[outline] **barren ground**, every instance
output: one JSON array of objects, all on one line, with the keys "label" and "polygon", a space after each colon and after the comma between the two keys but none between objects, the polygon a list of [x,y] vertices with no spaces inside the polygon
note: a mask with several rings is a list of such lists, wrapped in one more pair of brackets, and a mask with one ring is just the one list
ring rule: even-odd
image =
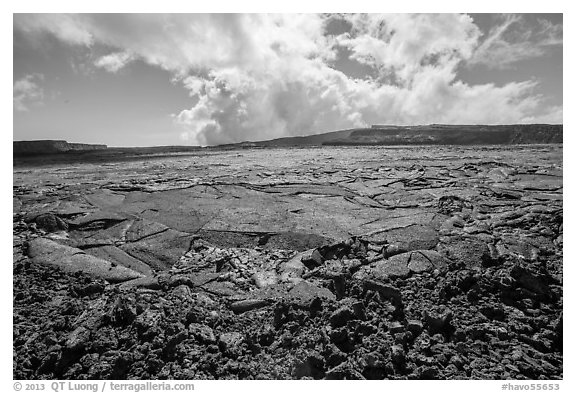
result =
[{"label": "barren ground", "polygon": [[95,164],[69,163],[14,168],[13,313],[14,379],[287,379],[292,378],[363,379],[562,379],[562,146],[540,146],[486,147],[325,148],[213,151],[184,155]]}]

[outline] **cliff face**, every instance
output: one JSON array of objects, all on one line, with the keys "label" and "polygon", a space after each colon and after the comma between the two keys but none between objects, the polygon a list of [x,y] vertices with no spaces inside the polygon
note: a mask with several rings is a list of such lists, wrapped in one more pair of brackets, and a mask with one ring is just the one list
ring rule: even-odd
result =
[{"label": "cliff face", "polygon": [[72,143],[67,143],[67,146],[68,150],[66,151],[74,151],[95,150],[99,150],[106,149],[108,145],[98,144],[94,144]]},{"label": "cliff face", "polygon": [[301,137],[289,137],[272,140],[229,145],[231,147],[237,147],[243,145],[247,147],[275,147],[329,145],[487,145],[536,144],[563,143],[563,125],[535,124],[501,125],[447,125],[431,124],[433,125],[405,126],[374,125],[370,128],[359,128]]},{"label": "cliff face", "polygon": [[64,153],[70,151],[86,151],[107,149],[107,145],[93,144],[69,143],[63,140],[38,140],[34,141],[17,141],[13,142],[13,156],[34,155],[51,154]]},{"label": "cliff face", "polygon": [[374,126],[370,128],[355,130],[346,138],[329,141],[324,144],[339,145],[434,145],[438,144],[457,145],[504,144],[529,144],[552,143],[563,143],[563,125],[528,124],[526,125],[434,125],[409,127],[387,126]]}]

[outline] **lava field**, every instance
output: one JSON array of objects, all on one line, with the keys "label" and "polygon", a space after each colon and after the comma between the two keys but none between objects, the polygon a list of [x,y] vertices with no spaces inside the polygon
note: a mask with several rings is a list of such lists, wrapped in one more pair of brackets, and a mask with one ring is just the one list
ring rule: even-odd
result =
[{"label": "lava field", "polygon": [[13,166],[13,379],[563,379],[563,184],[561,144],[524,146],[476,146],[344,147],[213,150],[180,155],[140,157],[132,161]]}]

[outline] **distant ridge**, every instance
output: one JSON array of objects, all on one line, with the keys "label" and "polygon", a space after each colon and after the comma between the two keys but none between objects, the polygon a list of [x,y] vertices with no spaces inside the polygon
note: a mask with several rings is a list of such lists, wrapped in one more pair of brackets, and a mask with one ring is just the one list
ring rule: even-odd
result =
[{"label": "distant ridge", "polygon": [[[374,125],[369,128],[358,128],[335,131],[316,135],[287,137],[264,141],[237,143],[206,147],[210,149],[229,149],[258,147],[262,148],[271,147],[344,146],[383,146],[406,145],[498,145],[563,143],[563,125],[539,124],[497,125],[452,125],[433,124],[413,126]],[[81,159],[95,162],[100,161],[130,159],[148,155],[179,154],[196,152],[206,149],[199,146],[164,146],[142,147],[109,147],[103,144],[72,143],[62,140],[13,141],[13,157],[19,159],[15,163],[26,162],[37,157],[45,161],[49,155],[53,161],[75,161]]]},{"label": "distant ridge", "polygon": [[204,148],[197,146],[163,146],[141,147],[107,147],[107,145],[99,144],[70,143],[62,140],[38,140],[34,141],[13,141],[13,166],[40,166],[48,164],[79,163],[93,163],[127,161],[140,159],[144,157],[149,159],[174,155],[189,154],[200,151]]},{"label": "distant ridge", "polygon": [[369,128],[357,128],[307,136],[287,137],[264,141],[235,143],[235,144],[220,145],[220,147],[286,147],[331,145],[335,146],[358,145],[485,145],[494,144],[498,145],[563,143],[563,125],[539,124],[491,125],[452,125],[432,124],[413,126],[375,125]]},{"label": "distant ridge", "polygon": [[13,141],[13,155],[16,156],[37,155],[48,154],[53,154],[69,152],[77,152],[99,150],[107,149],[107,145],[99,144],[70,143],[63,140],[35,140],[31,141]]}]

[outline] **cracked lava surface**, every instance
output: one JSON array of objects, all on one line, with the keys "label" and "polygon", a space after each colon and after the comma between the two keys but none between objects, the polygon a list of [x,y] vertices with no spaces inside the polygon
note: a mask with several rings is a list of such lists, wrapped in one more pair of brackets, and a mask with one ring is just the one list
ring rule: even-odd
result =
[{"label": "cracked lava surface", "polygon": [[532,146],[363,147],[211,151],[118,162],[13,167],[13,341],[14,379],[562,379],[562,285],[563,211],[562,149],[561,145]]}]

